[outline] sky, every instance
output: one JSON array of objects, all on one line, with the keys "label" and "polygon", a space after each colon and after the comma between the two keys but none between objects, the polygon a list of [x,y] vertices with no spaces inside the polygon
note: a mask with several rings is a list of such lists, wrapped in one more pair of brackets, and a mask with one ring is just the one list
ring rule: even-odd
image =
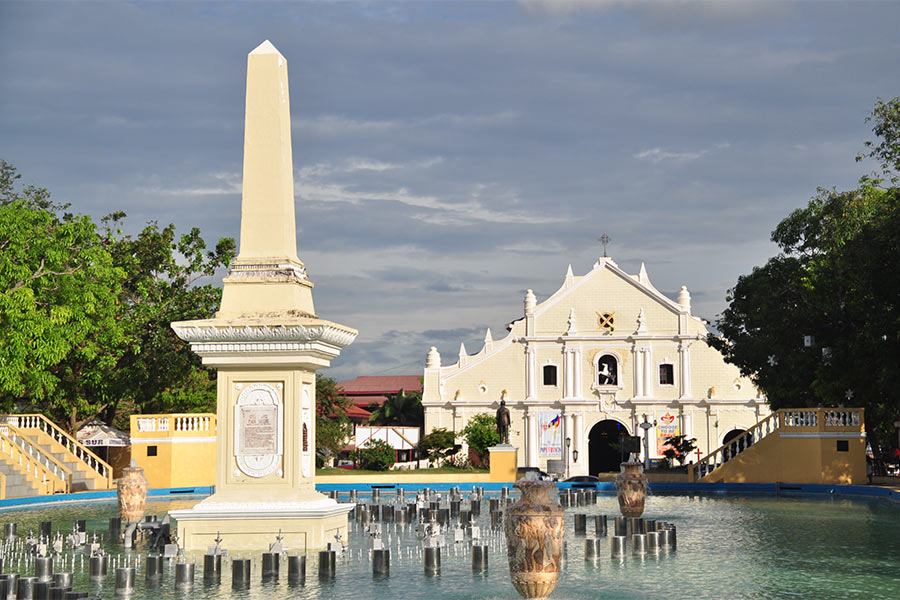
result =
[{"label": "sky", "polygon": [[182,233],[199,226],[210,247],[221,237],[239,237],[246,55],[266,38],[288,59],[299,255],[312,277],[317,315],[358,329],[360,335],[324,373],[341,381],[364,375],[421,373],[429,346],[437,346],[445,364],[455,363],[461,341],[471,355],[481,349],[486,328],[501,340],[507,323],[521,316],[526,288],[544,300],[562,285],[568,264],[580,276],[604,253],[598,237],[609,234],[608,254],[630,274],[645,264],[653,285],[674,300],[682,284],[690,288],[694,314],[714,322],[737,279],[778,252],[768,237],[778,222],[813,197],[818,187],[849,189],[876,165],[853,160],[873,134],[866,118],[877,99],[900,96],[900,3],[892,2],[511,2],[0,2],[0,157],[18,168],[25,183],[49,188],[55,200],[96,218],[121,209],[127,213],[126,230],[136,234],[148,220],[175,224]]}]

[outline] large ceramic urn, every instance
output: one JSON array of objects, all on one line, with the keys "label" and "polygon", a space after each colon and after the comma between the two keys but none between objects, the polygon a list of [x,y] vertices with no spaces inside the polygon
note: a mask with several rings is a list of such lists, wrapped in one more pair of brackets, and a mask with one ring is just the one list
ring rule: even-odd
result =
[{"label": "large ceramic urn", "polygon": [[561,562],[564,533],[564,510],[556,498],[557,487],[554,482],[522,479],[513,485],[522,492],[521,498],[507,509],[505,517],[505,530],[507,541],[511,582],[522,597],[530,599],[544,599],[550,594],[557,584]]},{"label": "large ceramic urn", "polygon": [[117,492],[120,514],[123,521],[128,522],[138,522],[143,518],[145,502],[148,490],[148,482],[143,473],[143,468],[133,466],[122,469],[123,476],[117,480]]},{"label": "large ceramic urn", "polygon": [[637,462],[627,462],[620,465],[621,469],[616,478],[617,497],[621,513],[625,517],[640,517],[644,511],[648,486],[646,476],[643,472],[643,466]]}]

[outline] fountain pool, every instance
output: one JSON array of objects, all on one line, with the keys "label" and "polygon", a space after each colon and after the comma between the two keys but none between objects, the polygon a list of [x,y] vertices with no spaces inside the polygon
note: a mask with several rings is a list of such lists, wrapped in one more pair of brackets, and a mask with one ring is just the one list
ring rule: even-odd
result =
[{"label": "fountain pool", "polygon": [[[573,534],[575,513],[617,515],[618,509],[614,495],[600,494],[596,504],[566,508],[567,560],[551,598],[562,600],[609,598],[873,598],[895,599],[900,596],[900,521],[897,505],[887,501],[830,498],[717,497],[656,494],[648,500],[645,518],[668,521],[678,526],[677,550],[641,557],[610,558],[608,541],[603,540],[600,561],[584,561],[584,537]],[[336,600],[418,599],[437,600],[510,600],[519,597],[510,584],[503,531],[491,529],[487,504],[488,493],[478,523],[489,550],[488,571],[474,574],[471,565],[471,542],[453,543],[452,532],[444,536],[440,575],[426,576],[422,548],[413,525],[383,524],[385,547],[391,549],[390,576],[373,576],[364,525],[351,520],[348,550],[337,559],[336,576],[329,581],[318,578],[318,553],[308,554],[305,585],[288,584],[286,561],[282,562],[280,580],[262,582],[260,554],[238,553],[223,560],[221,583],[211,585],[203,581],[202,557],[197,556],[196,579],[190,590],[174,589],[174,565],[166,565],[162,579],[156,585],[146,586],[143,565],[146,548],[126,554],[121,545],[105,540],[104,547],[113,556],[108,578],[100,583],[89,581],[87,559],[68,551],[67,567],[54,570],[74,570],[76,588],[103,598],[114,598],[115,562],[137,564],[135,599],[245,599],[302,598]],[[0,521],[17,522],[20,538],[44,521],[52,520],[53,530],[70,531],[75,519],[86,519],[88,532],[106,533],[108,518],[118,513],[114,503],[57,506],[0,512]],[[249,588],[232,590],[230,558],[249,558],[254,562]],[[192,505],[196,500],[163,501],[148,499],[146,514],[164,515],[167,511]],[[26,558],[9,556],[4,570],[31,576],[33,568]],[[382,504],[395,500],[382,494]],[[588,537],[593,537],[593,526],[588,526]],[[361,493],[360,502],[371,501]]]}]

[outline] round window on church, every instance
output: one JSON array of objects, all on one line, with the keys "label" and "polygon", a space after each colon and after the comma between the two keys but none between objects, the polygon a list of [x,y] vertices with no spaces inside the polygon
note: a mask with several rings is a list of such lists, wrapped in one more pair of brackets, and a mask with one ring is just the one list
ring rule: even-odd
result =
[{"label": "round window on church", "polygon": [[598,313],[598,323],[601,329],[613,331],[614,329],[615,321],[614,312],[607,312],[603,313]]}]

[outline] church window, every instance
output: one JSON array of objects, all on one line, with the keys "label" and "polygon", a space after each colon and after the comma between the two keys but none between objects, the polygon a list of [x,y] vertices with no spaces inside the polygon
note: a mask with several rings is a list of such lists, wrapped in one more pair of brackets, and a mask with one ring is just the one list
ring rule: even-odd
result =
[{"label": "church window", "polygon": [[659,385],[674,385],[674,366],[671,364],[659,364]]},{"label": "church window", "polygon": [[607,312],[605,313],[598,313],[598,323],[601,329],[607,330],[611,331],[614,330],[615,320],[615,312]]},{"label": "church window", "polygon": [[557,369],[556,365],[545,365],[542,370],[543,378],[543,386],[557,386]]},{"label": "church window", "polygon": [[613,355],[607,354],[600,357],[597,363],[597,383],[601,386],[612,386],[617,385],[618,365],[617,359]]}]

